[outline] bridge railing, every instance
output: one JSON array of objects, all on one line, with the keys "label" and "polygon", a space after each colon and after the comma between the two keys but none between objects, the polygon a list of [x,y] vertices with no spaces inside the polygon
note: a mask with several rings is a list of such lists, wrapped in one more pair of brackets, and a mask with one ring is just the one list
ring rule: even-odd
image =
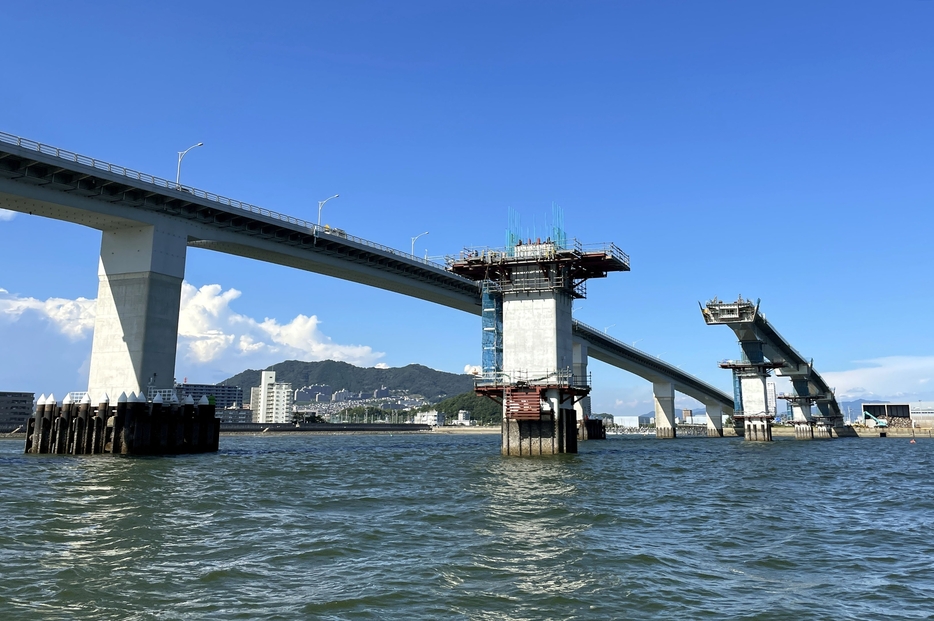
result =
[{"label": "bridge railing", "polygon": [[265,216],[299,227],[307,229],[314,235],[326,235],[343,239],[432,267],[450,273],[446,265],[433,261],[355,236],[346,234],[343,230],[320,226],[315,223],[189,186],[183,185],[145,173],[45,144],[4,132],[0,132],[0,142],[14,145],[18,147],[86,166],[169,190],[182,192],[229,207]]},{"label": "bridge railing", "polygon": [[503,387],[516,384],[532,386],[552,386],[589,387],[591,383],[591,377],[590,373],[582,374],[570,368],[566,368],[548,372],[536,373],[521,371],[516,371],[509,373],[498,371],[484,373],[475,377],[475,387]]},{"label": "bridge railing", "polygon": [[575,248],[580,254],[597,253],[602,253],[622,263],[628,267],[630,266],[630,259],[629,255],[620,249],[615,243],[611,242],[584,244],[580,243],[575,237],[574,242]]}]

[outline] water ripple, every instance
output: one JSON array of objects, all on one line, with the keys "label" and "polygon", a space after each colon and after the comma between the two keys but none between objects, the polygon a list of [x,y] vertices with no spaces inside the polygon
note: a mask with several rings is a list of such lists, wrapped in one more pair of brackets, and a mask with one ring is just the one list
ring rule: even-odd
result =
[{"label": "water ripple", "polygon": [[156,458],[23,456],[19,441],[0,440],[0,619],[499,619],[930,619],[934,592],[934,546],[929,537],[934,521],[934,441],[848,440],[754,444],[731,439],[622,439],[584,443],[581,454],[550,459],[507,459],[499,456],[497,436],[226,437],[218,454]]}]

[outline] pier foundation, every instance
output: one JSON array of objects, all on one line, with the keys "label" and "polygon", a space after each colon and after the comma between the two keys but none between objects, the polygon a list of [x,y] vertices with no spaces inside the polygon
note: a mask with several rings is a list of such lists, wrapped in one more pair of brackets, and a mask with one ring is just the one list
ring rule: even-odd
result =
[{"label": "pier foundation", "polygon": [[89,396],[85,395],[79,404],[67,399],[60,406],[52,396],[48,399],[40,398],[36,412],[28,422],[24,452],[35,454],[93,455],[98,454],[141,455],[157,455],[214,452],[218,451],[220,422],[215,416],[215,408],[205,397],[196,405],[189,397],[183,405],[176,401],[164,404],[158,395],[151,403],[133,393],[129,397],[123,393],[113,407],[105,395],[99,405],[93,407]]}]

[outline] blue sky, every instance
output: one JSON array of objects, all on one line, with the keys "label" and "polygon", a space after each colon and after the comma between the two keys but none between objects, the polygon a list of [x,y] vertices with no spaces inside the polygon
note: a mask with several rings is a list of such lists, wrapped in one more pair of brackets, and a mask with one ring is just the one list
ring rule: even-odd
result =
[{"label": "blue sky", "polygon": [[[564,208],[567,232],[585,242],[613,241],[632,256],[632,272],[593,282],[575,316],[729,391],[729,374],[715,363],[738,352],[729,330],[704,326],[696,302],[715,296],[760,298],[768,319],[844,393],[934,399],[934,338],[928,322],[934,298],[931,252],[934,197],[934,36],[934,1],[891,2],[264,2],[52,2],[6,6],[0,19],[8,54],[0,100],[0,130],[172,179],[178,151],[203,140],[183,161],[183,182],[292,215],[314,219],[318,200],[340,192],[325,208],[323,221],[362,237],[405,250],[420,232],[416,253],[440,256],[473,245],[502,245],[508,206],[543,223],[553,200]],[[340,357],[363,365],[419,363],[454,373],[479,362],[480,320],[440,307],[347,282],[200,250],[190,250],[177,375],[193,381],[214,381],[290,357]],[[0,215],[0,388],[42,392],[80,389],[86,378],[100,233],[36,217]],[[622,414],[646,412],[651,389],[644,381],[594,362],[594,409]],[[249,353],[223,349],[224,338],[245,336],[268,347]]]}]

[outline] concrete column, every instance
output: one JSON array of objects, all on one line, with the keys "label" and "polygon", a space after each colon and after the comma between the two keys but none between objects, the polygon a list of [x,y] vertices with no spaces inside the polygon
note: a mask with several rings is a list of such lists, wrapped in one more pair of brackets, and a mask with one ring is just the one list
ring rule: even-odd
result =
[{"label": "concrete column", "polygon": [[144,392],[150,384],[157,388],[172,388],[174,379],[180,297],[187,249],[187,236],[181,226],[141,226],[103,231],[99,267],[99,287],[95,326],[90,363],[89,390],[94,399],[105,393]]},{"label": "concrete column", "polygon": [[530,292],[510,292],[504,295],[503,304],[503,370],[511,382],[542,377],[572,368],[573,362],[573,342],[571,316],[571,299],[567,294],[559,291],[534,291]]},{"label": "concrete column", "polygon": [[653,382],[656,434],[657,438],[672,439],[676,437],[675,411],[674,408],[674,391],[673,384],[666,382]]},{"label": "concrete column", "polygon": [[707,437],[723,437],[723,422],[724,408],[718,404],[711,405],[706,405],[706,415]]}]

